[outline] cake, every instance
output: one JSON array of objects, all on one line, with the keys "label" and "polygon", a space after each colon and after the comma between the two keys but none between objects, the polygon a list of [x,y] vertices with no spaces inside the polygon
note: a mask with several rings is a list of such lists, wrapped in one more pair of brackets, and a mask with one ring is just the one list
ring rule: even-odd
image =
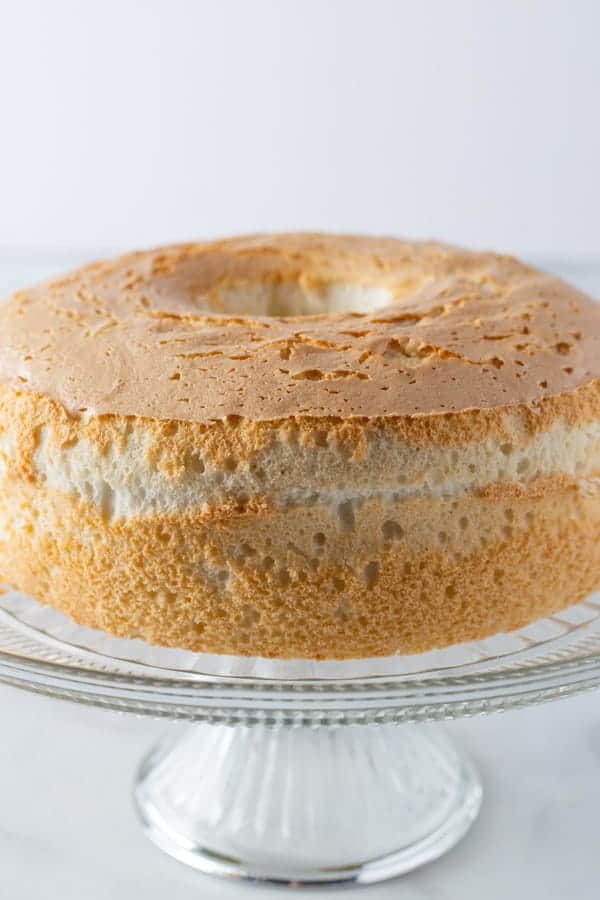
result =
[{"label": "cake", "polygon": [[513,258],[426,242],[313,233],[253,236],[159,248],[89,265],[51,282],[16,293],[0,307],[0,580],[65,613],[77,622],[117,635],[195,651],[275,657],[344,658],[418,652],[514,629],[579,601],[600,585],[600,306],[580,291]]}]

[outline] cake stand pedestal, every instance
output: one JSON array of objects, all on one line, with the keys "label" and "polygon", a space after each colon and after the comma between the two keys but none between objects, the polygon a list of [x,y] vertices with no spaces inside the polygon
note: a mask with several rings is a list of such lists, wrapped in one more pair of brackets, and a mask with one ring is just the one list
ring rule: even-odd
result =
[{"label": "cake stand pedestal", "polygon": [[600,603],[597,597],[513,634],[413,657],[338,662],[282,661],[210,656],[152,647],[140,641],[123,641],[75,625],[58,613],[11,592],[0,603],[0,681],[54,697],[134,713],[192,722],[183,736],[163,741],[143,762],[136,778],[134,797],[145,832],[163,851],[208,874],[294,884],[374,882],[405,873],[441,855],[462,837],[476,817],[483,793],[473,767],[432,722],[541,702],[600,686]]},{"label": "cake stand pedestal", "polygon": [[462,837],[479,811],[482,789],[473,768],[438,731],[422,726],[341,726],[302,729],[255,724],[251,726],[205,725],[193,726],[181,740],[163,742],[142,764],[135,787],[135,799],[146,833],[158,846],[181,861],[208,873],[295,884],[322,882],[372,882],[402,874],[442,854]]}]

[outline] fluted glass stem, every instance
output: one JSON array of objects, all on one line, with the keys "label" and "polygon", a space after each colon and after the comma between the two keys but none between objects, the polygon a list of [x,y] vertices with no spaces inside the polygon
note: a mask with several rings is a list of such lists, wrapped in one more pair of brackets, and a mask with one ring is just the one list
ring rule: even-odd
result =
[{"label": "fluted glass stem", "polygon": [[441,854],[462,836],[478,812],[481,790],[475,773],[439,730],[426,726],[354,726],[307,728],[201,724],[191,727],[180,739],[163,742],[142,765],[135,790],[139,811],[150,837],[170,854],[207,872],[293,882],[338,881],[374,881],[407,871]]}]

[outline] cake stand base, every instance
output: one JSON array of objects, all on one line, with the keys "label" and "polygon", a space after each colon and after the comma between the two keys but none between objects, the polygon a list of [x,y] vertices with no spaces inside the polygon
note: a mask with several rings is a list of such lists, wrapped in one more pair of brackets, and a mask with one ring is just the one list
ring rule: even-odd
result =
[{"label": "cake stand base", "polygon": [[367,725],[328,727],[200,724],[190,727],[183,737],[162,742],[143,762],[136,780],[135,799],[146,833],[164,852],[208,874],[295,885],[345,882],[370,883],[401,875],[443,854],[464,835],[480,810],[481,786],[474,769],[438,729],[421,725]]}]

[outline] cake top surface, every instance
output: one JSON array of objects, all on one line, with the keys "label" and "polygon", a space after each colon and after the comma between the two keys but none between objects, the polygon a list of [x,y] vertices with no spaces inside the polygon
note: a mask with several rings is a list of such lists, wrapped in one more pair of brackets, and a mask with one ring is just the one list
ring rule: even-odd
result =
[{"label": "cake top surface", "polygon": [[234,416],[255,420],[277,420],[291,416],[366,417],[404,417],[527,404],[573,389],[600,377],[600,306],[573,287],[507,256],[467,251],[432,242],[413,243],[395,239],[315,234],[254,235],[249,237],[159,248],[89,265],[56,280],[16,293],[0,309],[0,378],[16,388],[44,394],[59,402],[70,414],[118,414],[202,422]]}]

